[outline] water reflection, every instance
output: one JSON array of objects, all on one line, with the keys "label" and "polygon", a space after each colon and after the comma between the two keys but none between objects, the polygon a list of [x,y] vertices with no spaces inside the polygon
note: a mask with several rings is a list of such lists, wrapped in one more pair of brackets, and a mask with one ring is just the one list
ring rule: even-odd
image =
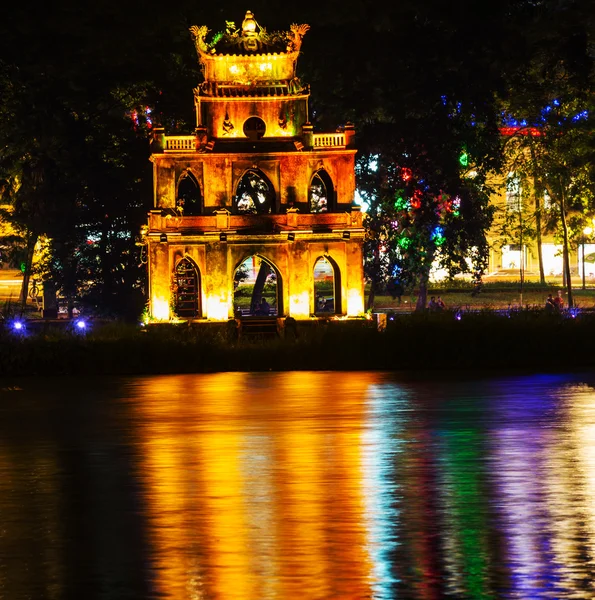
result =
[{"label": "water reflection", "polygon": [[63,380],[18,382],[23,391],[4,388],[0,393],[0,596],[8,598],[49,598],[302,599],[579,598],[594,597],[595,517],[595,394],[590,376],[504,378],[473,381],[404,381],[389,375],[369,373],[229,373],[89,381]]}]

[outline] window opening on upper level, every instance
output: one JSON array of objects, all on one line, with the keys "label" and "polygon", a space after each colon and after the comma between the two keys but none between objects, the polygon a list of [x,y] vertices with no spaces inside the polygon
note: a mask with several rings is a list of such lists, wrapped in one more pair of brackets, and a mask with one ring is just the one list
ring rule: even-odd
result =
[{"label": "window opening on upper level", "polygon": [[186,170],[179,179],[176,201],[176,211],[182,216],[200,215],[202,212],[202,198],[199,185],[194,175],[190,172]]},{"label": "window opening on upper level", "polygon": [[261,171],[253,170],[247,170],[239,181],[234,199],[234,205],[238,213],[243,214],[271,214],[274,205],[275,197],[274,189],[272,185]]},{"label": "window opening on upper level", "polygon": [[333,190],[332,181],[327,173],[323,170],[318,170],[313,177],[309,189],[309,207],[311,213],[321,213],[330,211],[332,208]]}]

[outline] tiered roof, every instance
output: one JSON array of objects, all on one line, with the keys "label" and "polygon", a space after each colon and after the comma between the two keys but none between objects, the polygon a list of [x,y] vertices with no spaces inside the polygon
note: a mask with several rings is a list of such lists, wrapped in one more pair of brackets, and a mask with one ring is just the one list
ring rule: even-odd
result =
[{"label": "tiered roof", "polygon": [[227,22],[226,31],[217,33],[208,40],[209,31],[206,26],[193,26],[190,30],[193,36],[205,80],[196,91],[203,96],[227,97],[250,96],[284,96],[308,93],[307,87],[301,84],[295,74],[296,64],[303,38],[310,26],[293,24],[288,31],[270,33],[258,25],[252,13],[248,11],[241,27],[237,29],[233,22]]}]

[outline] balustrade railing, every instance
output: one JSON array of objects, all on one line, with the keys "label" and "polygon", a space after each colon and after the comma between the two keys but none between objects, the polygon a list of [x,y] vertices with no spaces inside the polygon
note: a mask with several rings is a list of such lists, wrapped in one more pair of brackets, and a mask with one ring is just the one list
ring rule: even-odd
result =
[{"label": "balustrade railing", "polygon": [[320,148],[341,147],[344,147],[346,143],[345,140],[345,133],[332,133],[330,134],[313,134],[313,146],[315,149]]},{"label": "balustrade railing", "polygon": [[196,147],[196,140],[195,136],[165,136],[165,152],[178,152],[183,151],[187,152],[191,151],[195,151]]}]

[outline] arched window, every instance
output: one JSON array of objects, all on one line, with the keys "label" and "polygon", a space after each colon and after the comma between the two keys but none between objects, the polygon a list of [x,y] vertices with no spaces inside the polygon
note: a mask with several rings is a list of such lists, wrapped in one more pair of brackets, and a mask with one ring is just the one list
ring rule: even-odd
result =
[{"label": "arched window", "polygon": [[340,273],[337,265],[328,257],[321,257],[316,262],[314,266],[314,296],[315,302],[314,313],[322,315],[336,314],[341,312],[341,294]]},{"label": "arched window", "polygon": [[202,213],[202,198],[199,185],[192,173],[187,171],[182,174],[178,183],[176,202],[176,211],[182,216],[187,216],[198,215]]},{"label": "arched window", "polygon": [[241,316],[279,316],[283,314],[282,306],[281,277],[275,266],[267,260],[259,256],[255,255],[247,258],[238,266],[234,274],[234,314]]},{"label": "arched window", "polygon": [[261,118],[257,117],[249,117],[245,122],[243,126],[243,132],[250,140],[255,141],[259,140],[265,135],[266,129],[266,124]]},{"label": "arched window", "polygon": [[201,316],[200,287],[200,277],[198,269],[194,263],[188,258],[184,258],[178,262],[175,268],[174,275],[174,309],[177,316],[183,318],[195,318]]},{"label": "arched window", "polygon": [[257,170],[247,170],[239,181],[234,199],[234,205],[238,213],[243,214],[270,214],[275,204],[275,193],[272,185],[263,173]]},{"label": "arched window", "polygon": [[309,189],[309,207],[311,213],[320,213],[332,211],[334,202],[334,191],[331,179],[326,171],[322,169],[314,173]]}]

